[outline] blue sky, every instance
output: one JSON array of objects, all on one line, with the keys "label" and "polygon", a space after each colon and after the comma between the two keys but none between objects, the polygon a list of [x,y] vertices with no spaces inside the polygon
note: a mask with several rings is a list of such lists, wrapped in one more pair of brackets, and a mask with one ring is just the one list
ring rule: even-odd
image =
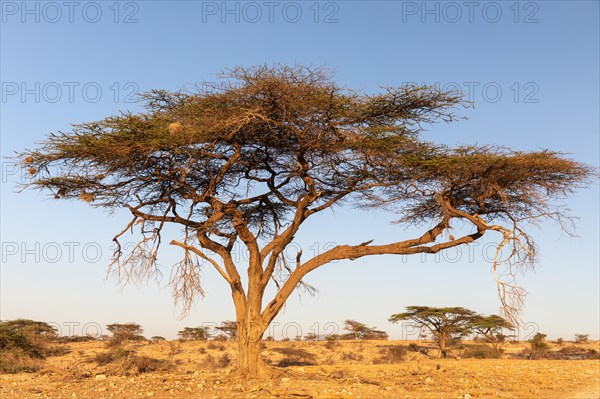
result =
[{"label": "blue sky", "polygon": [[[75,2],[69,7],[60,2],[1,2],[1,153],[3,157],[32,146],[50,132],[69,129],[69,124],[100,119],[123,110],[140,110],[132,100],[136,93],[154,88],[177,89],[216,79],[214,74],[229,66],[280,63],[314,64],[337,69],[336,79],[349,87],[375,91],[380,86],[413,82],[460,88],[476,107],[462,111],[470,119],[449,125],[434,126],[424,135],[429,139],[446,144],[493,143],[525,150],[547,148],[568,153],[573,159],[599,166],[599,3],[595,1],[467,2],[346,1],[334,2],[215,2],[187,1]],[[160,260],[165,269],[163,280],[140,287],[120,287],[113,278],[105,279],[112,238],[128,218],[122,210],[109,215],[78,202],[55,201],[37,192],[16,193],[15,186],[23,177],[10,160],[2,159],[0,319],[29,318],[58,323],[66,334],[70,324],[78,334],[86,326],[131,321],[144,325],[147,335],[174,336],[181,327],[233,319],[233,307],[226,284],[208,268],[204,277],[207,295],[184,320],[179,320],[167,286],[169,267],[178,260],[179,251],[166,247]],[[273,332],[280,336],[286,322],[292,338],[297,324],[304,334],[318,327],[321,333],[349,317],[386,330],[395,338],[402,337],[402,327],[387,323],[388,316],[410,305],[461,305],[482,313],[497,313],[499,305],[485,243],[435,258],[382,256],[325,266],[307,279],[321,291],[316,297],[291,297]],[[597,185],[576,193],[566,204],[579,219],[577,239],[566,236],[550,222],[532,230],[542,253],[537,268],[519,279],[528,292],[521,339],[538,329],[552,337],[570,338],[576,333],[588,333],[599,339],[599,195]],[[391,217],[383,213],[340,209],[309,222],[297,237],[298,246],[323,250],[331,243],[357,243],[372,239],[382,243],[417,233],[388,223]]]}]

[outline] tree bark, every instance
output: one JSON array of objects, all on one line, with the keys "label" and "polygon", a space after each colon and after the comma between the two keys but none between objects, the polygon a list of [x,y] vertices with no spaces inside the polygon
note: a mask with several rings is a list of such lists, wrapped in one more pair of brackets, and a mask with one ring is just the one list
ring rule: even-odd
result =
[{"label": "tree bark", "polygon": [[438,343],[440,350],[442,358],[446,358],[447,357],[446,338],[444,334],[440,334],[438,338]]},{"label": "tree bark", "polygon": [[238,345],[238,357],[237,361],[236,374],[240,377],[247,379],[256,378],[263,378],[272,376],[273,370],[264,361],[261,353],[262,337],[266,327],[260,319],[247,316],[237,320],[238,336],[237,335]]}]

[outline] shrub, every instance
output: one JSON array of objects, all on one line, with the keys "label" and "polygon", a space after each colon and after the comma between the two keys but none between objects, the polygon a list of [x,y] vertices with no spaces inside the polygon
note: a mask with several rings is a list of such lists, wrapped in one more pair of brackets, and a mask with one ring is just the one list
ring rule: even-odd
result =
[{"label": "shrub", "polygon": [[589,339],[589,334],[575,334],[575,342],[579,344],[587,343]]},{"label": "shrub", "polygon": [[205,364],[210,367],[219,368],[223,368],[229,366],[231,362],[231,360],[227,354],[226,353],[217,358],[209,354],[206,358],[205,363]]},{"label": "shrub", "polygon": [[56,330],[51,326],[46,323],[29,320],[19,319],[17,320],[0,322],[0,372],[8,373],[27,372],[34,372],[40,369],[43,364],[42,360],[45,356],[55,354],[55,348],[48,347],[47,343],[56,339]]},{"label": "shrub", "polygon": [[307,366],[316,364],[315,355],[305,350],[300,348],[295,348],[286,347],[282,348],[275,348],[271,350],[280,353],[284,356],[277,364],[278,367],[301,366]]},{"label": "shrub", "polygon": [[364,356],[359,354],[348,352],[344,352],[342,355],[342,359],[345,360],[360,361],[364,360]]},{"label": "shrub", "polygon": [[225,346],[221,344],[217,344],[213,342],[209,342],[208,346],[207,344],[207,349],[216,349],[220,351],[221,351],[225,350]]},{"label": "shrub", "polygon": [[227,367],[231,363],[231,359],[229,358],[228,354],[225,353],[218,358],[217,362],[217,366],[220,367]]},{"label": "shrub", "polygon": [[43,361],[38,358],[31,357],[23,353],[19,353],[18,351],[0,351],[0,373],[30,373],[38,371],[43,367]]},{"label": "shrub", "polygon": [[102,366],[116,361],[122,359],[126,358],[135,352],[128,350],[118,347],[120,348],[114,348],[107,352],[103,352],[95,354],[94,360],[98,365]]},{"label": "shrub", "polygon": [[91,335],[86,335],[82,336],[78,335],[72,335],[74,336],[66,337],[61,337],[59,341],[67,343],[72,342],[87,342],[96,341],[97,339],[98,338]]},{"label": "shrub", "polygon": [[541,351],[548,350],[549,346],[545,341],[546,334],[538,333],[534,335],[534,337],[529,341],[530,343],[532,352],[533,351]]},{"label": "shrub", "polygon": [[327,340],[324,346],[328,349],[331,350],[333,350],[341,345],[338,341],[334,340]]},{"label": "shrub", "polygon": [[373,360],[373,364],[388,364],[399,363],[404,361],[407,351],[405,347],[397,345],[395,346],[387,346],[379,350],[381,356]]},{"label": "shrub", "polygon": [[501,349],[497,349],[486,345],[474,345],[470,346],[467,346],[462,353],[462,357],[466,358],[487,359],[498,359],[502,357],[503,352]]},{"label": "shrub", "polygon": [[113,348],[109,352],[97,353],[93,361],[102,366],[110,365],[114,366],[113,370],[116,374],[135,375],[143,373],[166,370],[171,367],[171,363],[164,360],[157,359],[144,356],[137,356],[134,351],[121,348]]}]

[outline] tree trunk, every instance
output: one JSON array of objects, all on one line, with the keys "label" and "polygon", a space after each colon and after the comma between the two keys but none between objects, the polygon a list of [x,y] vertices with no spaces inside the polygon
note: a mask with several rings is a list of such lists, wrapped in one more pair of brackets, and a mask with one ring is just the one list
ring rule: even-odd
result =
[{"label": "tree trunk", "polygon": [[444,334],[440,334],[438,338],[438,344],[440,349],[441,355],[444,358],[448,357],[447,356],[446,342],[446,338]]},{"label": "tree trunk", "polygon": [[266,327],[260,322],[250,319],[237,320],[238,328],[238,355],[236,372],[239,377],[248,378],[260,378],[269,377],[273,374],[273,370],[269,366],[265,364],[261,353],[262,337]]}]

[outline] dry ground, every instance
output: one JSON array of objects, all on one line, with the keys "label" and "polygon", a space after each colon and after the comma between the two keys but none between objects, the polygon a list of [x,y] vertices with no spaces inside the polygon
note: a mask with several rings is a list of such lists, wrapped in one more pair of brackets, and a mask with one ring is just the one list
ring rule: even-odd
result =
[{"label": "dry ground", "polygon": [[[39,373],[25,374],[0,374],[0,397],[4,399],[47,398],[57,399],[62,398],[259,398],[448,398],[458,399],[475,398],[528,398],[567,399],[600,398],[600,360],[526,360],[509,358],[520,351],[528,344],[509,344],[506,348],[506,359],[438,359],[431,350],[429,356],[409,351],[404,361],[392,364],[372,364],[381,362],[381,352],[388,345],[406,345],[406,342],[386,341],[352,342],[344,341],[339,345],[332,347],[322,342],[267,342],[263,353],[271,363],[276,364],[285,356],[276,351],[281,348],[303,349],[315,355],[314,365],[279,367],[280,375],[271,381],[237,381],[229,375],[235,356],[235,343],[217,342],[169,342],[128,344],[126,349],[134,349],[137,354],[168,361],[172,366],[164,371],[133,374],[113,364],[100,366],[92,359],[109,350],[103,342],[68,343],[70,353],[48,358],[43,369]],[[599,349],[600,343],[594,342],[582,347]]]}]

